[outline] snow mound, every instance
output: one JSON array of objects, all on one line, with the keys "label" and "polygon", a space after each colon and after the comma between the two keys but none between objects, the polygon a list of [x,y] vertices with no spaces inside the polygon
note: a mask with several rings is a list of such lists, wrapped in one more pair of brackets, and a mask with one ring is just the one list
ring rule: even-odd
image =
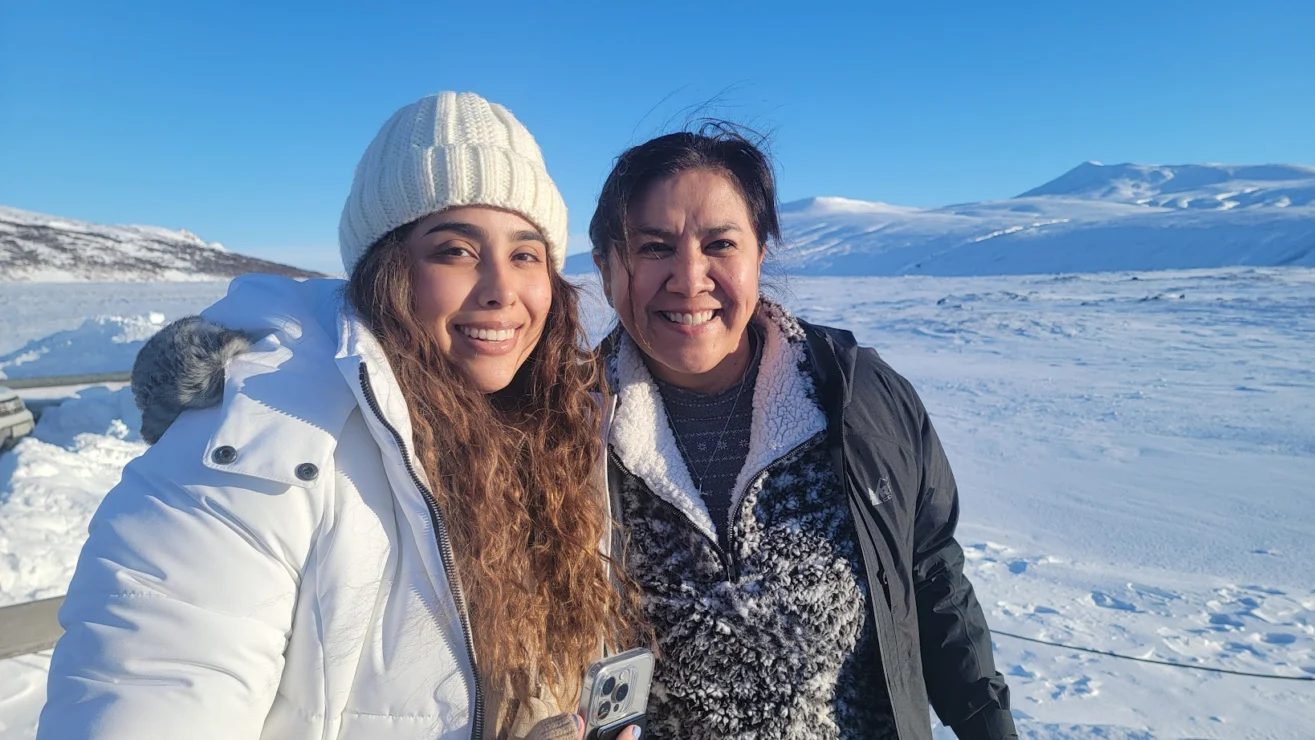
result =
[{"label": "snow mound", "polygon": [[21,378],[128,371],[142,345],[165,325],[166,318],[163,313],[153,312],[137,316],[103,316],[85,320],[79,327],[32,341],[7,355],[0,355],[0,379]]},{"label": "snow mound", "polygon": [[68,449],[77,448],[79,435],[87,434],[132,442],[140,442],[141,413],[136,406],[130,387],[113,390],[103,387],[92,387],[80,391],[76,397],[44,411],[33,433],[36,439]]},{"label": "snow mound", "polygon": [[119,481],[124,465],[147,450],[138,433],[140,419],[128,388],[113,391],[93,387],[45,413],[32,435],[20,441],[13,449],[0,456],[0,606],[60,595],[69,581],[91,517],[106,493]]}]

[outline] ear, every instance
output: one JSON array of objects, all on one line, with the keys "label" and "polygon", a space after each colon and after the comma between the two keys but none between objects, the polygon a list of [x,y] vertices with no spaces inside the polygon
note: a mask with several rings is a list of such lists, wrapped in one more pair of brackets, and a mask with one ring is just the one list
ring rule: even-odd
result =
[{"label": "ear", "polygon": [[765,258],[766,250],[764,245],[760,245],[757,260],[758,267],[761,268]]},{"label": "ear", "polygon": [[605,259],[601,252],[595,250],[592,253],[592,258],[596,268],[600,273],[604,294],[609,306],[614,308],[613,298],[611,292],[609,261]]}]

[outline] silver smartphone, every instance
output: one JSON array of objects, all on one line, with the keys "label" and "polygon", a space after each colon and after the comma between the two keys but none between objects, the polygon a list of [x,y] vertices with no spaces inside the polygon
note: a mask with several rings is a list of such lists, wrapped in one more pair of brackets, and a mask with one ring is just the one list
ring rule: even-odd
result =
[{"label": "silver smartphone", "polygon": [[615,740],[629,725],[638,725],[642,731],[648,729],[646,712],[654,666],[654,657],[650,649],[636,648],[595,662],[586,673],[582,686],[579,711],[585,722],[584,740]]}]

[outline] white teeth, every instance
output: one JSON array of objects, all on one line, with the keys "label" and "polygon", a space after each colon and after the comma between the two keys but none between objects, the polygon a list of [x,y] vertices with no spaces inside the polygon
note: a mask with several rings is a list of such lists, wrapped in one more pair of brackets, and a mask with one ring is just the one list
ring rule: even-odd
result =
[{"label": "white teeth", "polygon": [[479,329],[461,326],[459,329],[465,335],[472,338],[487,341],[503,341],[508,340],[514,337],[515,333],[514,329],[495,330]]},{"label": "white teeth", "polygon": [[661,314],[668,320],[674,323],[692,326],[700,325],[710,320],[716,311],[705,311],[693,313],[683,313],[662,311]]}]

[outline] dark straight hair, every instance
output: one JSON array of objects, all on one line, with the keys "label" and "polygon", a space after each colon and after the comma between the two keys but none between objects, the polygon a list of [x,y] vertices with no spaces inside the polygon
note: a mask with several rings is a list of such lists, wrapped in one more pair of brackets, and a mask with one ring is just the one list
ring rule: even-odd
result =
[{"label": "dark straight hair", "polygon": [[604,184],[588,230],[594,254],[606,262],[614,251],[621,256],[623,264],[629,265],[627,213],[630,208],[646,195],[653,184],[668,177],[692,170],[708,170],[726,175],[736,187],[747,206],[761,251],[781,240],[775,181],[770,160],[761,147],[747,136],[742,128],[725,121],[708,121],[697,130],[667,134],[631,148],[620,155]]}]

